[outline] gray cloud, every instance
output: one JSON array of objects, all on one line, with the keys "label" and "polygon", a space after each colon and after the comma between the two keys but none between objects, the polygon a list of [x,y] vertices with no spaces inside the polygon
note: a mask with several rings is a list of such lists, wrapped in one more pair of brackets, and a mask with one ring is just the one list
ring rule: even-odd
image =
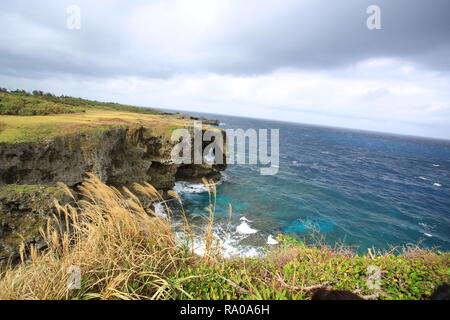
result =
[{"label": "gray cloud", "polygon": [[[379,57],[399,58],[412,61],[426,67],[449,70],[450,66],[450,20],[447,15],[450,10],[450,2],[443,0],[420,1],[394,0],[369,1],[359,0],[349,0],[345,1],[319,1],[307,2],[297,1],[279,11],[275,10],[268,10],[260,21],[253,23],[253,9],[260,1],[252,1],[247,10],[240,10],[227,21],[231,25],[234,19],[239,27],[229,29],[225,37],[219,38],[213,44],[224,47],[224,53],[240,50],[248,54],[242,56],[242,61],[238,72],[243,68],[256,73],[282,67],[313,68],[327,68],[345,65],[368,58]],[[382,15],[382,30],[367,30],[365,9],[374,2],[380,6]],[[224,64],[223,70],[234,72],[234,66]],[[240,28],[240,21],[250,21]]]},{"label": "gray cloud", "polygon": [[[180,21],[184,19],[183,11],[177,16],[173,17],[173,1],[77,1],[82,10],[82,30],[72,31],[65,28],[66,9],[73,1],[7,1],[2,1],[0,48],[0,67],[3,74],[41,77],[62,73],[100,77],[129,75],[158,78],[166,78],[176,74],[184,74],[209,72],[239,75],[246,74],[265,74],[281,68],[321,70],[345,66],[365,59],[377,57],[399,58],[425,68],[446,71],[450,70],[450,20],[447,16],[450,11],[450,2],[446,0],[396,0],[296,1],[290,0],[280,1],[258,0],[236,1],[221,1],[225,5],[215,12],[201,11],[205,8],[200,5],[187,8],[195,11],[192,23]],[[383,30],[371,30],[366,29],[366,7],[375,3],[381,7]],[[213,23],[196,25],[195,14],[199,16],[213,14]]]}]

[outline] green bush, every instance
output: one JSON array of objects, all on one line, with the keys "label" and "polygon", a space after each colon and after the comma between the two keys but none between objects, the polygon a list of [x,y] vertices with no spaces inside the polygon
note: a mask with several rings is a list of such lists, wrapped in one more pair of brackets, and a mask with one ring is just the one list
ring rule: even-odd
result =
[{"label": "green bush", "polygon": [[[241,258],[223,261],[210,266],[201,265],[184,269],[180,274],[176,274],[172,278],[188,278],[183,283],[184,293],[180,293],[172,298],[182,299],[310,299],[313,289],[319,286],[330,286],[334,289],[348,290],[372,299],[395,300],[416,300],[428,298],[437,286],[450,280],[450,254],[416,248],[408,249],[397,255],[389,253],[377,256],[369,254],[362,255],[342,253],[327,247],[308,246],[288,236],[281,236],[279,248],[268,251],[267,257],[247,259]],[[373,267],[379,270],[379,280],[371,279]],[[379,283],[379,290],[375,285]]]},{"label": "green bush", "polygon": [[94,101],[78,98],[63,96],[58,97],[52,94],[34,90],[31,94],[22,90],[18,90],[9,92],[5,89],[0,89],[0,115],[12,115],[29,116],[42,115],[63,114],[84,112],[90,109],[118,111],[133,112],[147,114],[161,114],[161,112],[153,109],[137,107],[108,102],[102,102]]}]

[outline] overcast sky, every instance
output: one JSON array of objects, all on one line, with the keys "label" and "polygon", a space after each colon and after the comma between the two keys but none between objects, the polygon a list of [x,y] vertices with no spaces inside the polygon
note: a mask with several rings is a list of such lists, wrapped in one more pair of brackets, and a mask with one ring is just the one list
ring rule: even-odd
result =
[{"label": "overcast sky", "polygon": [[[0,87],[31,90],[38,89],[60,94],[145,106],[264,118],[444,138],[450,139],[450,0],[243,0],[96,0],[42,0],[38,1],[2,0],[0,6]],[[381,30],[368,30],[366,23],[368,6],[374,4],[381,8]],[[80,30],[67,28],[67,7],[77,5],[81,10]]]}]

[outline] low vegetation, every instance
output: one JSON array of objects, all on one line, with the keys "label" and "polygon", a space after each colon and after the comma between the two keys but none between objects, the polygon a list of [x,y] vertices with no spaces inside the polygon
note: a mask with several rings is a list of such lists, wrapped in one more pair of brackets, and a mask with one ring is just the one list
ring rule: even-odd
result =
[{"label": "low vegetation", "polygon": [[169,138],[173,130],[177,128],[181,128],[190,125],[188,121],[180,120],[154,115],[141,114],[129,112],[98,110],[91,110],[81,114],[64,114],[41,116],[0,116],[0,143],[12,143],[35,142],[51,139],[55,137],[83,133],[88,133],[95,134],[110,128],[119,127],[142,126],[149,128],[157,135],[163,134]]},{"label": "low vegetation", "polygon": [[[105,185],[92,175],[80,188],[85,200],[78,201],[75,206],[57,206],[60,216],[55,218],[60,224],[50,223],[46,229],[41,231],[48,244],[47,251],[39,252],[33,247],[22,248],[22,264],[6,270],[0,276],[0,299],[309,299],[314,289],[325,286],[350,290],[372,299],[424,299],[440,284],[449,280],[450,254],[411,247],[396,255],[389,253],[378,255],[371,253],[358,255],[346,250],[332,249],[326,246],[310,245],[282,235],[278,237],[279,245],[268,250],[265,257],[224,259],[220,255],[220,240],[212,234],[215,206],[215,190],[213,185],[210,190],[209,219],[203,230],[205,255],[199,256],[193,253],[192,230],[196,227],[185,223],[185,237],[180,238],[175,235],[169,219],[158,215],[142,206],[137,197],[126,189],[121,192]],[[161,200],[160,195],[151,185],[135,185],[135,189],[156,201]],[[71,288],[73,273],[78,267],[81,272],[80,288]],[[171,196],[178,199],[178,195],[172,191]],[[67,187],[61,186],[69,194]]]},{"label": "low vegetation", "polygon": [[95,134],[114,127],[144,126],[148,128],[156,135],[163,135],[169,138],[174,129],[181,128],[191,125],[188,120],[184,120],[175,114],[166,114],[157,110],[118,104],[92,101],[79,98],[65,97],[57,97],[51,94],[38,91],[30,93],[20,90],[10,92],[4,89],[0,89],[0,143],[10,143],[39,142],[61,136],[83,133]]},{"label": "low vegetation", "polygon": [[36,90],[31,93],[21,90],[10,91],[0,87],[0,115],[14,115],[27,116],[44,115],[65,114],[85,112],[89,110],[105,110],[114,111],[133,112],[137,113],[159,115],[164,113],[154,109],[125,105],[109,102],[101,102],[65,96],[56,96],[50,93],[46,93]]},{"label": "low vegetation", "polygon": [[8,185],[0,186],[0,198],[2,199],[11,200],[20,198],[24,196],[31,196],[40,198],[45,199],[60,199],[64,194],[63,190],[59,188],[41,185],[22,185],[10,184]]},{"label": "low vegetation", "polygon": [[101,102],[64,96],[56,96],[50,93],[35,90],[31,93],[21,90],[9,91],[0,87],[0,143],[6,143],[11,144],[29,142],[40,142],[57,137],[81,133],[95,134],[111,128],[118,127],[143,126],[147,128],[151,128],[150,132],[156,136],[163,136],[169,140],[174,129],[191,127],[193,119],[189,116],[177,113],[172,114],[153,109],[126,105],[109,102]]}]

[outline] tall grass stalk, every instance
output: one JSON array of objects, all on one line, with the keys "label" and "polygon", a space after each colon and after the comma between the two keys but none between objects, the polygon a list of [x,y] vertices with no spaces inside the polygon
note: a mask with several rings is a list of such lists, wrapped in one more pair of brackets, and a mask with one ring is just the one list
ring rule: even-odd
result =
[{"label": "tall grass stalk", "polygon": [[[173,290],[181,290],[180,281],[168,281],[167,275],[176,273],[193,259],[202,259],[192,254],[185,245],[177,241],[169,218],[159,216],[152,210],[143,207],[137,196],[125,188],[123,192],[105,185],[92,174],[79,188],[83,200],[76,201],[75,205],[62,206],[55,203],[60,215],[49,221],[46,230],[40,230],[49,248],[41,254],[32,246],[25,255],[25,246],[21,249],[22,263],[14,269],[6,270],[0,277],[0,299],[71,299],[75,298],[122,299],[165,299],[170,297]],[[81,268],[82,281],[80,290],[67,290],[71,265]],[[142,185],[135,184],[134,189],[156,201],[163,201],[162,197],[152,185],[146,183]],[[207,242],[204,256],[211,257],[212,244]],[[211,237],[212,232],[205,229],[206,239]],[[70,190],[64,186],[65,191],[75,200]],[[187,233],[191,230],[185,218]],[[167,213],[171,214],[169,207],[165,204]],[[171,196],[178,197],[173,192]],[[187,238],[193,237],[188,234]]]}]

